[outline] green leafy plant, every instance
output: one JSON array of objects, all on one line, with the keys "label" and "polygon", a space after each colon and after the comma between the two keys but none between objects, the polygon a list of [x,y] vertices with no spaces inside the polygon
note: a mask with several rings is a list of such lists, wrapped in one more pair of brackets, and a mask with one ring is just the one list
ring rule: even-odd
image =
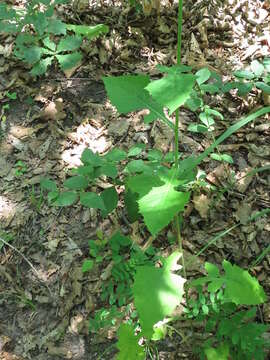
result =
[{"label": "green leafy plant", "polygon": [[17,94],[18,93],[14,92],[5,91],[3,95],[3,98],[5,99],[1,100],[5,102],[5,104],[1,107],[0,120],[4,122],[6,121],[6,114],[10,108],[10,104],[9,101],[12,100],[16,100],[17,98]]},{"label": "green leafy plant", "polygon": [[5,245],[3,241],[1,241],[1,238],[6,242],[8,243],[13,241],[14,239],[14,234],[11,233],[3,230],[0,227],[0,252],[1,250],[4,246]]},{"label": "green leafy plant", "polygon": [[15,169],[15,176],[19,177],[26,173],[27,171],[27,165],[22,161],[20,160],[16,162],[15,167],[16,171]]},{"label": "green leafy plant", "polygon": [[[153,265],[160,258],[156,256],[156,250],[150,246],[145,253],[137,246],[133,244],[131,240],[117,232],[110,239],[104,238],[99,232],[97,240],[89,240],[89,252],[90,258],[85,260],[82,265],[82,271],[86,272],[96,268],[101,264],[107,263],[108,265],[104,272],[104,280],[102,284],[101,301],[109,301],[110,309],[103,308],[96,312],[94,318],[91,318],[89,324],[89,330],[95,332],[105,327],[114,325],[117,319],[123,318],[125,314],[130,313],[129,305],[133,299],[132,286],[134,282],[135,268],[142,265]],[[124,306],[126,309],[124,313],[119,313],[118,308]]]},{"label": "green leafy plant", "polygon": [[270,58],[265,58],[261,63],[257,60],[253,60],[250,65],[247,69],[234,71],[233,75],[236,77],[237,81],[232,81],[225,84],[223,88],[224,92],[230,91],[232,89],[237,89],[238,96],[243,96],[249,93],[254,88],[260,89],[263,93],[270,94]]},{"label": "green leafy plant", "polygon": [[[210,360],[218,358],[228,359],[230,355],[234,359],[240,360],[247,359],[256,359],[261,360],[265,358],[265,351],[270,345],[262,336],[268,330],[268,326],[251,321],[257,315],[255,306],[248,310],[239,310],[239,305],[257,305],[266,301],[266,297],[262,287],[259,285],[258,281],[247,272],[239,267],[223,260],[224,275],[221,275],[219,269],[214,265],[209,263],[205,263],[205,268],[208,273],[207,276],[191,281],[189,287],[195,287],[197,292],[197,298],[189,299],[186,311],[187,317],[201,321],[203,326],[209,335],[208,338],[203,345],[204,351],[200,358]],[[202,354],[200,348],[198,353]],[[203,288],[204,284],[208,287]]]},{"label": "green leafy plant", "polygon": [[101,24],[94,26],[78,25],[66,24],[55,16],[55,6],[69,2],[66,0],[53,0],[55,1],[45,0],[40,1],[34,0],[28,1],[23,11],[16,11],[10,8],[4,3],[0,5],[0,32],[16,34],[15,48],[14,51],[15,56],[32,67],[31,74],[37,76],[46,73],[47,69],[53,62],[56,59],[60,66],[61,70],[65,71],[78,65],[82,59],[83,55],[79,50],[82,44],[83,38],[90,40],[97,36],[108,32],[108,26]]},{"label": "green leafy plant", "polygon": [[[128,215],[131,222],[142,218],[149,232],[154,239],[167,226],[174,223],[179,249],[166,258],[161,258],[158,262],[153,259],[149,260],[147,256],[133,247],[129,238],[116,234],[108,241],[102,237],[96,242],[89,243],[91,260],[84,263],[82,271],[90,271],[95,265],[104,260],[104,248],[109,244],[112,267],[108,281],[103,288],[103,300],[108,299],[111,306],[128,304],[133,299],[139,318],[120,326],[117,359],[137,359],[144,359],[152,338],[157,337],[156,324],[170,316],[174,310],[182,301],[186,279],[186,270],[182,247],[180,216],[189,200],[192,189],[198,182],[198,165],[216,149],[218,145],[242,127],[258,117],[270,112],[270,106],[260,109],[233,124],[200,155],[181,158],[179,154],[179,108],[194,100],[195,91],[214,93],[221,91],[222,85],[219,78],[205,70],[194,74],[181,63],[182,1],[179,1],[178,38],[177,65],[169,67],[159,67],[160,71],[165,74],[161,79],[151,81],[149,75],[125,75],[103,78],[108,97],[120,113],[125,114],[136,110],[148,109],[148,114],[144,116],[144,123],[150,123],[158,119],[168,126],[174,133],[175,144],[173,154],[164,154],[157,149],[146,149],[140,144],[132,148],[128,152],[115,148],[103,156],[93,153],[90,149],[86,149],[81,156],[81,164],[63,184],[68,191],[60,191],[55,181],[44,179],[41,183],[42,188],[48,192],[49,202],[55,206],[68,206],[79,200],[83,206],[100,210],[101,216],[105,217],[117,206],[118,198],[117,188],[120,184],[125,190],[124,199]],[[217,267],[210,264],[205,264],[209,275],[190,284],[197,286],[206,286],[211,295],[212,299],[224,296],[225,300],[235,306],[262,304],[266,299],[265,293],[255,278],[251,277],[248,272],[224,260],[223,265],[225,274],[221,275]],[[209,359],[218,353],[224,358],[238,355],[234,342],[223,329],[216,335],[220,343],[216,346],[215,341],[205,347],[205,354]],[[223,118],[219,112],[200,103],[202,125],[211,133],[214,117]],[[192,310],[192,316],[197,316],[201,312],[206,316],[211,310],[201,290],[200,306]],[[107,319],[110,324],[116,318],[107,310],[98,314],[97,323]],[[99,190],[99,178],[110,181],[109,189]],[[241,354],[246,351],[254,352],[254,348],[247,350],[247,346],[241,343]],[[168,110],[169,117],[175,113],[175,122],[165,114],[164,107]],[[239,316],[239,324],[247,318]],[[129,251],[129,258],[123,255]],[[231,317],[238,313],[235,309]],[[146,157],[140,157],[143,151]],[[177,264],[181,257],[181,266]],[[88,191],[94,187],[96,191]],[[132,251],[137,251],[133,256]]]}]

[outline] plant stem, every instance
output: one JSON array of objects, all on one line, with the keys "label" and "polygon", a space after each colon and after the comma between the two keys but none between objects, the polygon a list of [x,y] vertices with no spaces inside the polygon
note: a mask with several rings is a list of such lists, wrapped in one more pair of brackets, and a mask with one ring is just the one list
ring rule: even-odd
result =
[{"label": "plant stem", "polygon": [[186,272],[184,256],[182,243],[182,239],[180,230],[179,219],[179,215],[176,215],[175,219],[176,227],[177,238],[180,252],[182,255],[182,261],[181,259],[182,264],[183,274],[185,279],[187,279]]},{"label": "plant stem", "polygon": [[[181,65],[181,53],[182,33],[182,16],[183,0],[179,0],[178,5],[178,23],[177,44],[177,65]],[[175,113],[175,144],[174,148],[175,156],[175,167],[178,168],[179,159],[179,109],[177,109]]]},{"label": "plant stem", "polygon": [[178,26],[177,43],[177,65],[180,65],[181,63],[181,51],[182,33],[182,16],[183,0],[179,0],[178,5]]},{"label": "plant stem", "polygon": [[[177,65],[181,65],[181,52],[182,30],[182,16],[183,0],[179,0],[178,5],[178,23],[177,46]],[[178,108],[175,112],[175,124],[174,133],[175,137],[174,150],[175,164],[175,168],[178,168],[179,164],[179,110]],[[182,265],[184,278],[188,278],[186,276],[186,271],[183,251],[182,240],[180,229],[179,220],[179,215],[176,215],[175,218],[176,234],[180,252],[181,252],[182,256]]]}]

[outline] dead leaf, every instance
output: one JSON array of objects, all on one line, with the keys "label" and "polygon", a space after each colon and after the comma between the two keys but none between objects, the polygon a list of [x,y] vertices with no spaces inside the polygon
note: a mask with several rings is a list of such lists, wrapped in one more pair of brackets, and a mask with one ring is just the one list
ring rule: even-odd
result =
[{"label": "dead leaf", "polygon": [[204,194],[199,194],[201,195],[194,195],[193,197],[193,201],[195,209],[199,212],[200,216],[205,219],[207,216],[211,200],[208,196]]},{"label": "dead leaf", "polygon": [[66,117],[66,113],[64,111],[64,106],[63,99],[59,98],[58,100],[52,101],[46,106],[45,107],[41,113],[41,117],[45,119],[46,120],[52,120],[57,121],[62,120]]},{"label": "dead leaf", "polygon": [[240,203],[238,207],[236,213],[235,211],[234,217],[242,224],[247,224],[252,211],[250,204],[246,203]]}]

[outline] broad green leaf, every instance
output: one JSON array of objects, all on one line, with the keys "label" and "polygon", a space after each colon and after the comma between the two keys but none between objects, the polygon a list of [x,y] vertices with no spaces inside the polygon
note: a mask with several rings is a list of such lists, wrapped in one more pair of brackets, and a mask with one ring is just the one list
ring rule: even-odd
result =
[{"label": "broad green leaf", "polygon": [[212,115],[221,119],[222,120],[224,120],[224,118],[222,114],[218,111],[214,109],[212,109],[208,107],[205,109],[205,113],[208,115]]},{"label": "broad green leaf", "polygon": [[33,25],[36,31],[39,35],[43,35],[45,32],[48,26],[48,20],[45,15],[44,13],[40,12],[35,14],[31,16],[30,15],[27,21]]},{"label": "broad green leaf", "polygon": [[154,333],[151,339],[151,340],[156,341],[158,341],[166,338],[167,332],[167,328],[166,324],[162,324],[160,326],[158,323],[158,326],[154,326]]},{"label": "broad green leaf", "polygon": [[48,194],[48,199],[49,203],[50,203],[52,204],[54,200],[56,200],[59,194],[59,191],[57,190],[53,190],[55,191],[50,191]]},{"label": "broad green leaf", "polygon": [[203,105],[203,103],[202,99],[198,96],[197,92],[193,90],[190,95],[190,96],[186,101],[184,105],[190,109],[190,110],[195,112],[198,109]]},{"label": "broad green leaf", "polygon": [[212,84],[202,84],[201,86],[200,84],[200,89],[205,92],[207,92],[211,94],[215,94],[220,92],[220,90],[219,86]]},{"label": "broad green leaf", "polygon": [[104,204],[103,200],[98,194],[91,192],[82,192],[80,195],[80,203],[84,206],[91,208],[102,209],[100,210],[106,211],[106,208]]},{"label": "broad green leaf", "polygon": [[142,335],[150,340],[154,332],[153,327],[156,323],[162,320],[167,316],[171,315],[173,311],[181,301],[184,291],[184,284],[185,280],[182,277],[172,273],[181,255],[180,253],[175,252],[168,258],[168,262],[161,268],[146,266],[137,267],[133,285],[134,303],[139,315],[140,323],[142,330]]},{"label": "broad green leaf", "polygon": [[62,206],[60,207],[68,206],[72,205],[77,199],[78,197],[76,192],[61,192],[57,198],[53,203],[54,206]]},{"label": "broad green leaf", "polygon": [[253,88],[253,83],[238,83],[237,87],[238,91],[237,93],[239,96],[243,96],[249,93]]},{"label": "broad green leaf", "polygon": [[148,84],[145,88],[151,95],[157,103],[169,108],[170,112],[169,113],[170,115],[178,108],[185,103],[185,102],[189,97],[193,86],[195,82],[195,77],[191,74],[181,74],[177,76],[170,74],[161,79],[153,81]]},{"label": "broad green leaf", "polygon": [[80,62],[82,58],[82,54],[79,52],[75,52],[71,54],[61,55],[56,55],[56,57],[59,63],[62,70],[64,71],[74,67]]},{"label": "broad green leaf", "polygon": [[48,57],[46,58],[41,60],[36,64],[35,65],[30,72],[30,74],[34,76],[38,76],[46,73],[48,66],[50,66],[53,60],[53,57]]},{"label": "broad green leaf", "polygon": [[81,160],[84,164],[94,166],[101,166],[102,164],[102,160],[98,154],[93,152],[92,150],[87,148],[87,149],[84,150],[81,156]]},{"label": "broad green leaf", "polygon": [[109,28],[108,26],[103,24],[99,24],[94,26],[80,25],[72,25],[68,24],[67,26],[66,24],[67,29],[74,32],[75,34],[80,35],[89,39],[90,40],[102,34],[106,34],[109,30]]},{"label": "broad green leaf", "polygon": [[236,265],[232,265],[229,261],[223,260],[223,266],[225,273],[224,280],[225,278],[225,297],[231,299],[231,301],[238,305],[255,305],[260,304],[266,301],[266,296],[263,289],[256,278],[251,276],[247,271],[242,269]]},{"label": "broad green leaf", "polygon": [[107,93],[112,103],[117,109],[119,113],[127,113],[132,111],[139,110],[145,108],[145,105],[140,96],[143,93],[147,94],[146,90],[143,89],[149,84],[150,80],[149,76],[143,75],[122,75],[124,76],[112,77],[104,77],[103,79]]},{"label": "broad green leaf", "polygon": [[228,360],[230,356],[229,349],[229,345],[226,343],[222,343],[219,347],[215,348],[210,347],[205,349],[204,352],[207,358],[207,360]]},{"label": "broad green leaf", "polygon": [[[168,225],[177,213],[184,210],[184,207],[188,201],[190,196],[190,192],[180,192],[175,190],[175,188],[183,183],[183,181],[177,179],[177,170],[172,169],[166,174],[160,172],[158,177],[142,175],[133,177],[127,182],[132,191],[137,192],[139,195],[138,203],[140,212],[143,216],[145,223],[151,234],[155,236],[161,230]],[[154,184],[158,182],[158,185]]]},{"label": "broad green leaf", "polygon": [[234,163],[233,159],[230,155],[226,154],[221,154],[213,153],[209,156],[213,159],[217,161],[224,162],[226,162],[232,164]]},{"label": "broad green leaf", "polygon": [[265,293],[263,289],[258,282],[256,278],[251,276],[247,271],[242,269],[236,265],[232,265],[229,261],[224,260],[222,264],[224,269],[225,273],[224,275],[220,275],[217,268],[213,265],[206,263],[205,267],[208,272],[208,275],[195,280],[191,281],[191,286],[195,286],[202,285],[208,283],[208,290],[211,292],[215,292],[224,285],[225,289],[224,295],[227,301],[229,301],[237,305],[257,305],[266,301],[266,297]]},{"label": "broad green leaf", "polygon": [[267,57],[263,59],[263,64],[267,72],[270,72],[270,58],[267,58]]},{"label": "broad green leaf", "polygon": [[56,182],[47,178],[43,178],[40,183],[42,189],[44,189],[50,191],[57,191],[57,187]]},{"label": "broad green leaf", "polygon": [[[125,247],[129,247],[132,245],[132,241],[128,237],[124,236],[119,232],[116,232],[108,241],[109,244],[112,250],[117,254],[119,254],[120,248]],[[122,261],[122,258],[119,260]]]},{"label": "broad green leaf", "polygon": [[204,83],[211,77],[211,73],[209,69],[207,68],[203,68],[199,70],[195,73],[196,79],[196,81],[199,86]]},{"label": "broad green leaf", "polygon": [[35,44],[37,39],[36,38],[34,35],[26,33],[21,33],[17,36],[16,40],[16,44],[18,47],[22,46],[26,44],[30,45],[31,44]]},{"label": "broad green leaf", "polygon": [[255,86],[259,89],[260,89],[264,92],[268,94],[270,94],[270,86],[266,84],[263,82],[255,82]]},{"label": "broad green leaf", "polygon": [[80,37],[74,36],[66,36],[65,38],[61,39],[57,47],[57,52],[73,51],[78,49],[81,45],[82,44],[82,40]]},{"label": "broad green leaf", "polygon": [[157,149],[150,149],[147,154],[147,156],[148,160],[152,161],[156,161],[161,162],[163,155],[161,151]]},{"label": "broad green leaf", "polygon": [[203,113],[200,113],[199,118],[202,123],[209,128],[210,127],[215,124],[215,122],[212,116],[205,112],[201,112]]},{"label": "broad green leaf", "polygon": [[83,176],[81,175],[77,175],[79,176],[74,176],[64,181],[63,185],[68,188],[73,190],[77,190],[86,189],[88,186],[88,180]]},{"label": "broad green leaf", "polygon": [[14,34],[17,33],[18,29],[18,28],[17,24],[11,23],[4,21],[0,21],[0,33]]},{"label": "broad green leaf", "polygon": [[170,127],[174,129],[173,125],[166,117],[163,112],[161,105],[157,103],[151,98],[149,94],[144,88],[149,84],[150,80],[149,76],[141,75],[123,75],[125,76],[111,77],[104,77],[103,79],[108,96],[113,105],[116,107],[119,113],[123,113],[125,114],[132,111],[144,109],[150,109],[150,114],[144,117],[144,121],[148,123],[157,119],[158,118],[164,122]]},{"label": "broad green leaf", "polygon": [[6,3],[2,3],[1,5],[0,3],[0,19],[5,20],[11,20],[16,17],[16,11],[13,9],[8,7]]},{"label": "broad green leaf", "polygon": [[218,267],[216,265],[206,262],[205,263],[205,268],[209,275],[213,277],[217,277],[221,275],[220,274]]},{"label": "broad green leaf", "polygon": [[225,93],[231,91],[233,89],[239,88],[238,87],[239,83],[241,86],[241,82],[231,81],[233,82],[228,82],[224,84],[222,88],[222,92]]},{"label": "broad green leaf", "polygon": [[88,259],[84,261],[82,267],[82,272],[84,273],[92,269],[94,265],[94,261],[89,259]]},{"label": "broad green leaf", "polygon": [[125,172],[126,171],[130,173],[139,173],[141,172],[146,173],[150,173],[152,172],[151,168],[142,160],[141,159],[137,160],[133,160],[129,162],[125,168]]},{"label": "broad green leaf", "polygon": [[256,77],[260,77],[263,73],[264,71],[264,67],[258,60],[254,60],[252,61],[250,66],[252,71],[256,76]]},{"label": "broad green leaf", "polygon": [[119,328],[118,333],[118,338],[117,347],[119,351],[116,358],[118,360],[144,360],[145,358],[145,351],[143,347],[138,344],[140,338],[139,336],[135,336],[133,327],[130,325],[123,323],[122,323]]},{"label": "broad green leaf", "polygon": [[116,148],[114,148],[105,155],[104,155],[103,159],[104,158],[108,161],[118,162],[123,160],[126,159],[127,155],[126,152],[120,149]]},{"label": "broad green leaf", "polygon": [[103,218],[105,217],[117,207],[118,199],[118,194],[114,187],[109,187],[111,188],[106,189],[100,194],[101,198],[102,199],[105,206],[105,210],[103,210],[102,209],[101,214]]},{"label": "broad green leaf", "polygon": [[43,48],[37,46],[33,46],[29,47],[23,46],[23,47],[16,49],[15,55],[30,64],[33,64],[39,61],[43,53]]},{"label": "broad green leaf", "polygon": [[140,218],[139,210],[137,200],[138,202],[138,195],[127,188],[124,194],[124,200],[126,211],[127,209],[128,217],[129,221],[132,223],[136,221]]},{"label": "broad green leaf", "polygon": [[52,18],[48,20],[48,30],[47,28],[48,33],[51,33],[55,35],[66,35],[66,24],[61,21],[62,20]]},{"label": "broad green leaf", "polygon": [[144,149],[145,151],[146,145],[142,143],[143,144],[137,144],[131,147],[128,152],[128,157],[138,156]]},{"label": "broad green leaf", "polygon": [[153,187],[157,187],[163,185],[164,183],[157,175],[149,174],[145,173],[147,174],[142,174],[134,176],[128,178],[126,182],[126,187],[131,190],[131,191],[140,195],[141,198],[143,196],[150,192]]},{"label": "broad green leaf", "polygon": [[233,73],[234,75],[235,76],[239,78],[243,78],[248,80],[252,80],[255,76],[253,72],[246,70],[238,70]]},{"label": "broad green leaf", "polygon": [[55,51],[56,47],[56,44],[48,37],[46,37],[46,38],[42,40],[44,45],[52,51]]},{"label": "broad green leaf", "polygon": [[115,179],[117,177],[118,173],[117,169],[115,165],[111,163],[103,163],[96,171],[96,176],[98,177],[102,175],[108,176],[109,177],[113,179]]},{"label": "broad green leaf", "polygon": [[191,132],[202,133],[208,132],[209,130],[207,126],[199,124],[193,123],[192,123],[188,126],[187,130]]}]

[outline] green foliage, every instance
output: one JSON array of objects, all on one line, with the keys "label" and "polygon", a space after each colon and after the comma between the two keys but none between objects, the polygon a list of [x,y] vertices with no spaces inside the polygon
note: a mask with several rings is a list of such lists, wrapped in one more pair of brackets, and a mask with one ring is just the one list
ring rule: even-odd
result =
[{"label": "green foliage", "polygon": [[229,356],[229,347],[227,343],[222,343],[216,348],[209,347],[204,350],[207,360],[215,360],[219,359],[220,360],[228,360]]},{"label": "green foliage", "polygon": [[136,360],[145,359],[145,351],[143,347],[138,344],[138,342],[140,338],[140,336],[135,336],[134,334],[134,330],[132,326],[127,324],[121,324],[119,329],[118,332],[118,337],[119,339],[117,345],[119,352],[116,359],[119,360],[125,360],[127,359],[132,360]]},{"label": "green foliage", "polygon": [[108,309],[103,308],[95,312],[94,318],[90,318],[89,325],[89,331],[92,332],[96,332],[100,330],[101,329],[105,329],[112,326],[116,324],[117,319],[122,318],[123,318],[123,314],[119,312],[118,308],[114,305],[115,306],[112,306]]},{"label": "green foliage", "polygon": [[153,327],[158,321],[162,320],[167,316],[171,315],[176,306],[180,304],[184,291],[183,289],[185,280],[180,276],[171,272],[180,268],[177,262],[182,254],[175,252],[170,257],[163,261],[163,267],[159,268],[155,267],[145,266],[137,267],[133,288],[134,298],[134,302],[139,314],[141,329],[141,335],[150,340],[154,332]]},{"label": "green foliage", "polygon": [[249,93],[252,89],[256,88],[267,94],[270,94],[270,58],[264,58],[262,63],[257,60],[253,60],[248,68],[244,70],[238,70],[234,72],[234,76],[236,77],[237,81],[233,81],[229,82],[224,85],[224,93],[233,89],[237,89],[238,96],[243,96]]},{"label": "green foliage", "polygon": [[[145,253],[137,246],[135,246],[129,238],[124,236],[117,232],[109,239],[103,239],[103,237],[96,241],[91,239],[89,242],[89,252],[91,259],[84,261],[82,269],[85,272],[92,269],[94,265],[103,262],[110,262],[109,271],[109,275],[102,285],[102,289],[101,298],[103,301],[108,300],[110,305],[118,304],[118,306],[126,305],[133,300],[132,287],[137,266],[152,265],[158,260],[155,249],[150,247]],[[110,250],[105,257],[106,249]]]},{"label": "green foliage", "polygon": [[16,38],[14,53],[17,58],[30,65],[32,69],[30,73],[34,76],[38,76],[46,73],[48,67],[56,60],[59,64],[62,71],[65,71],[74,67],[82,60],[83,55],[79,50],[82,44],[83,38],[90,40],[100,35],[108,33],[108,26],[101,24],[95,26],[77,25],[72,25],[66,24],[55,17],[55,8],[57,5],[67,3],[67,0],[41,1],[32,0],[27,2],[25,9],[19,12],[9,8],[5,3],[0,5],[0,32],[16,34]]},{"label": "green foliage", "polygon": [[[151,81],[149,75],[127,75],[103,78],[108,97],[119,112],[124,114],[134,111],[145,109],[149,111],[144,117],[144,122],[149,123],[159,119],[175,132],[175,153],[164,154],[158,149],[147,149],[144,144],[137,144],[127,151],[115,148],[103,156],[93,153],[90,149],[86,149],[81,156],[82,165],[72,171],[71,176],[62,185],[71,191],[60,191],[54,181],[45,178],[41,183],[42,189],[48,192],[48,200],[52,205],[65,206],[72,204],[78,199],[83,206],[99,209],[103,218],[117,207],[119,186],[125,189],[124,199],[130,221],[135,221],[141,218],[154,238],[175,218],[179,224],[179,218],[189,200],[192,189],[202,183],[202,177],[197,174],[197,167],[209,155],[216,160],[231,163],[233,159],[225,154],[213,153],[217,146],[242,127],[258,117],[270,112],[270,107],[263,108],[241,119],[230,127],[205,150],[202,154],[181,159],[178,153],[178,111],[175,123],[166,117],[164,108],[168,109],[170,115],[181,106],[185,106],[194,112],[198,111],[199,123],[190,124],[189,130],[212,134],[216,120],[224,120],[218,109],[213,109],[204,104],[205,95],[223,94],[236,87],[241,93],[253,87],[248,83],[239,81],[235,84],[223,84],[221,76],[206,69],[202,69],[193,74],[188,66],[180,65],[178,60],[178,65],[170,67],[158,66],[159,72],[167,74],[158,80]],[[129,315],[129,323],[121,325],[119,330],[118,359],[141,359],[145,357],[145,349],[151,340],[161,338],[166,334],[165,320],[159,332],[157,324],[165,318],[171,315],[176,306],[180,304],[184,292],[183,288],[186,279],[173,272],[180,269],[177,262],[181,254],[176,251],[166,259],[159,259],[151,246],[145,253],[127,237],[117,233],[109,239],[103,238],[103,234],[98,234],[98,240],[89,240],[89,251],[90,259],[84,261],[81,271],[86,272],[102,265],[105,269],[101,276],[103,280],[101,296],[101,300],[109,303],[110,309],[102,308],[90,319],[89,331],[97,331],[101,328],[116,324],[117,320]],[[266,296],[258,281],[246,271],[224,260],[223,264],[224,274],[214,265],[206,263],[207,276],[192,281],[190,286],[197,286],[198,298],[186,299],[188,305],[186,316],[204,322],[211,337],[205,342],[201,356],[211,360],[215,358],[254,359],[263,359],[263,348],[262,335],[266,329],[263,325],[249,322],[255,315],[254,310],[239,310],[238,305],[257,305],[266,301]],[[46,46],[58,60],[64,61],[65,52],[78,51],[81,43],[77,38],[83,36],[90,37],[94,34],[82,27],[75,29],[66,26],[66,31],[74,31],[76,35],[69,35],[54,45],[48,40]],[[235,76],[244,79],[261,79],[263,67],[253,62],[253,75],[237,72]],[[27,55],[29,60],[39,61],[44,54],[36,44]],[[99,191],[98,178],[109,182],[108,188]],[[138,314],[130,311],[129,305],[133,300]],[[180,233],[177,228],[177,239],[181,250],[182,247]],[[40,23],[37,32],[45,31]],[[142,336],[144,346],[139,345],[139,341]],[[55,23],[56,31],[60,31],[59,24]],[[94,186],[95,192],[91,191]]]},{"label": "green foliage", "polygon": [[15,176],[19,177],[26,173],[27,171],[27,165],[22,161],[20,160],[16,162],[15,167]]},{"label": "green foliage", "polygon": [[244,305],[255,305],[260,304],[266,301],[266,296],[263,289],[259,284],[256,278],[252,277],[248,272],[235,265],[230,264],[230,262],[224,260],[222,264],[225,272],[224,275],[220,275],[218,267],[212,264],[205,262],[205,268],[209,275],[195,280],[191,282],[192,287],[193,286],[208,284],[208,291],[214,293],[218,290],[223,286],[225,286],[225,297],[237,305],[241,304]]},{"label": "green foliage", "polygon": [[11,233],[6,231],[2,230],[0,226],[0,252],[1,250],[5,245],[3,241],[1,241],[1,238],[6,242],[8,243],[13,241],[14,239],[14,234]]},{"label": "green foliage", "polygon": [[[206,333],[212,334],[203,346],[205,355],[208,360],[216,359],[215,357],[228,359],[229,354],[233,359],[240,360],[250,360],[254,359],[263,360],[265,356],[264,350],[269,348],[270,343],[266,342],[262,335],[267,331],[268,327],[264,325],[251,321],[256,315],[256,308],[238,311],[238,305],[256,305],[266,300],[265,294],[262,288],[258,283],[257,279],[249,275],[248,272],[224,260],[223,265],[225,272],[224,276],[220,276],[219,270],[215,265],[207,263],[205,265],[208,275],[197,280],[191,281],[190,286],[196,286],[197,298],[189,299],[185,315],[189,318],[196,318],[197,321],[202,321],[205,326]],[[207,292],[201,286],[208,283]]]},{"label": "green foliage", "polygon": [[176,214],[184,210],[184,207],[189,200],[190,192],[181,192],[174,190],[179,186],[184,184],[183,180],[177,179],[177,170],[175,169],[168,170],[167,168],[162,168],[153,175],[143,174],[132,177],[127,181],[127,188],[139,195],[138,198],[139,212],[143,215],[145,223],[151,233],[155,235],[166,226],[167,226]]}]

